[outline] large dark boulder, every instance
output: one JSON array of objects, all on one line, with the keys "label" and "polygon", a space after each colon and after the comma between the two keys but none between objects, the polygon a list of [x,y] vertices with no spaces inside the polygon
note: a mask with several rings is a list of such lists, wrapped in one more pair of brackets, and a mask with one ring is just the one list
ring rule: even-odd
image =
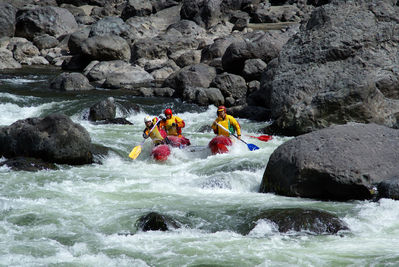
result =
[{"label": "large dark boulder", "polygon": [[80,125],[73,122],[68,116],[61,114],[55,114],[40,118],[30,118],[17,121],[9,126],[0,128],[0,155],[8,158],[21,156],[39,158],[48,162],[64,164],[79,165],[92,163],[93,159],[90,149],[91,141],[89,134],[86,129]]},{"label": "large dark boulder", "polygon": [[348,226],[336,216],[330,213],[324,211],[298,208],[292,208],[290,209],[274,209],[268,210],[256,215],[254,217],[249,225],[249,229],[243,234],[248,234],[252,230],[253,230],[260,221],[266,221],[274,225],[277,231],[283,233],[295,231],[296,232],[304,232],[312,234],[335,234],[341,231],[345,231],[349,230]]},{"label": "large dark boulder", "polygon": [[290,39],[281,51],[276,64],[268,64],[261,83],[261,88],[253,99],[259,104],[271,109],[276,128],[282,135],[298,135],[337,124],[344,124],[348,122],[378,123],[391,127],[399,127],[399,96],[397,88],[399,87],[399,69],[395,68],[399,61],[399,55],[397,47],[399,40],[399,21],[397,17],[399,9],[395,1],[362,0],[358,1],[334,1],[330,4],[324,5],[315,9],[308,22],[301,27],[301,31]]},{"label": "large dark boulder", "polygon": [[374,189],[379,183],[399,175],[398,163],[399,159],[399,131],[383,126],[375,124],[346,124],[332,127],[299,136],[284,143],[273,152],[268,162],[260,187],[260,192],[273,192],[280,195],[328,200],[346,201],[352,199],[372,199],[375,193]]},{"label": "large dark boulder", "polygon": [[62,35],[69,34],[77,30],[78,26],[74,17],[67,9],[48,6],[43,7],[31,8],[20,9],[16,14],[16,25],[15,36],[27,38],[28,40],[32,40],[36,36],[47,34],[58,38]]}]

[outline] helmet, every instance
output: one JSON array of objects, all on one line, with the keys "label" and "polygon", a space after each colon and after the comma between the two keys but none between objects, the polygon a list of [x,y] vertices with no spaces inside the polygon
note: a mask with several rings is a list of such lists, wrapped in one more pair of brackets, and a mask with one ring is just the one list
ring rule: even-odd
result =
[{"label": "helmet", "polygon": [[147,123],[145,122],[150,122],[151,121],[151,117],[147,115],[146,117],[145,115],[144,122]]},{"label": "helmet", "polygon": [[221,105],[221,106],[218,107],[217,112],[222,111],[226,112],[226,107]]},{"label": "helmet", "polygon": [[168,109],[165,109],[164,114],[167,115],[172,115],[172,110],[170,108],[166,108]]}]

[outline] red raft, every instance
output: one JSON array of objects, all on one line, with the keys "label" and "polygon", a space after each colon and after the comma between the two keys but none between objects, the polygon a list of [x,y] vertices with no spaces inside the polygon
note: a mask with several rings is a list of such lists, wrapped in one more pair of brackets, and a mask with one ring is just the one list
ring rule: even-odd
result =
[{"label": "red raft", "polygon": [[230,138],[225,136],[216,136],[210,141],[208,145],[213,155],[218,154],[226,153],[229,151],[227,147],[232,145],[232,142]]},{"label": "red raft", "polygon": [[174,136],[168,136],[167,138],[169,139],[170,143],[169,145],[161,145],[155,146],[152,150],[151,154],[155,160],[160,161],[166,161],[171,153],[170,146],[175,147],[183,148],[190,145],[190,140],[183,136],[182,137]]},{"label": "red raft", "polygon": [[180,137],[176,136],[172,136],[170,135],[166,137],[169,139],[169,140],[171,144],[170,145],[174,147],[184,148],[185,147],[190,145],[191,144],[189,139],[183,136]]},{"label": "red raft", "polygon": [[151,154],[155,160],[160,161],[166,161],[171,152],[170,149],[171,148],[167,145],[158,145],[153,148]]}]

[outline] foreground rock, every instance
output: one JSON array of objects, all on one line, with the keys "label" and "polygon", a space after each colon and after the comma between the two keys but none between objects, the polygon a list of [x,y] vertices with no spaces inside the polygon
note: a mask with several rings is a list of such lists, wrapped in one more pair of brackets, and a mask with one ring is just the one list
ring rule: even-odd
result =
[{"label": "foreground rock", "polygon": [[167,230],[179,228],[178,224],[171,218],[168,216],[160,214],[155,212],[151,212],[150,214],[144,215],[138,219],[137,223],[137,227],[143,231],[167,231]]},{"label": "foreground rock", "polygon": [[335,234],[342,230],[350,230],[345,223],[336,216],[327,212],[316,210],[310,210],[298,208],[292,209],[274,209],[262,212],[262,213],[255,216],[249,226],[249,229],[243,234],[247,234],[256,227],[256,226],[261,220],[269,222],[273,224],[277,231],[284,233],[292,231],[301,232],[305,232],[313,234]]},{"label": "foreground rock", "polygon": [[75,165],[88,164],[93,162],[93,157],[90,150],[91,144],[91,140],[88,132],[80,125],[73,122],[68,116],[60,114],[55,114],[42,118],[31,118],[17,121],[9,126],[0,129],[0,155],[9,158],[21,156],[38,158],[48,162]]},{"label": "foreground rock", "polygon": [[260,192],[273,192],[280,195],[342,201],[353,199],[365,200],[373,198],[374,190],[370,190],[381,182],[399,176],[398,166],[399,158],[399,130],[392,129],[387,127],[374,124],[348,124],[328,128],[300,136],[285,143],[276,149],[271,156],[267,165],[260,188]]},{"label": "foreground rock", "polygon": [[397,45],[399,40],[399,23],[397,16],[399,10],[396,1],[363,0],[359,1],[341,1],[337,0],[318,8],[313,12],[308,22],[301,27],[301,31],[290,39],[280,52],[278,60],[269,63],[262,79],[260,92],[254,93],[253,100],[259,104],[271,109],[275,127],[273,131],[283,135],[298,135],[337,124],[344,124],[348,122],[378,123],[391,127],[398,127],[399,97],[398,91],[399,79],[398,69],[393,67],[399,60]]}]

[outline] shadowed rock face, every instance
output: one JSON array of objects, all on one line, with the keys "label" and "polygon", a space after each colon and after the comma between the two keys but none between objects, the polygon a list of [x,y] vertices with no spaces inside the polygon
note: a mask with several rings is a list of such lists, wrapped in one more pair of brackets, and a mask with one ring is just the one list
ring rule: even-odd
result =
[{"label": "shadowed rock face", "polygon": [[24,120],[20,120],[6,127],[0,128],[0,155],[9,158],[18,156],[39,158],[48,162],[73,165],[88,164],[93,162],[93,157],[90,150],[91,140],[88,132],[80,125],[73,122],[68,116],[60,114],[55,114],[40,118],[29,118]]},{"label": "shadowed rock face", "polygon": [[290,39],[280,52],[277,64],[270,64],[266,69],[261,84],[261,89],[256,93],[258,104],[271,108],[273,118],[278,132],[284,135],[298,135],[337,124],[344,124],[348,122],[378,123],[391,127],[398,127],[399,100],[397,90],[399,83],[399,69],[391,67],[399,64],[399,55],[397,51],[397,43],[399,39],[399,22],[396,15],[399,11],[399,7],[395,5],[394,1],[364,1],[334,1],[330,4],[324,5],[315,10],[306,24],[302,25],[300,32]]},{"label": "shadowed rock face", "polygon": [[378,184],[393,177],[398,176],[399,148],[399,130],[392,129],[387,127],[374,124],[348,124],[346,125],[336,126],[303,135],[286,142],[275,150],[269,159],[260,188],[260,192],[273,192],[280,195],[342,201],[353,199],[370,199],[374,197],[371,189]]}]

